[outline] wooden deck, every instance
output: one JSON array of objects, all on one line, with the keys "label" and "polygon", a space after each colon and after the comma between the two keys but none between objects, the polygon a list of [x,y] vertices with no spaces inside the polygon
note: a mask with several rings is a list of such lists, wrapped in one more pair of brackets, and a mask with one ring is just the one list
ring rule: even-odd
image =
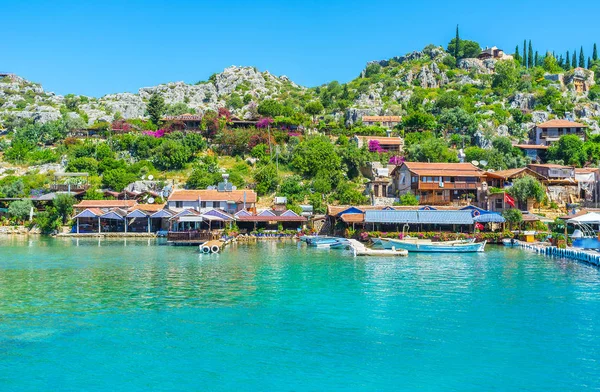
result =
[{"label": "wooden deck", "polygon": [[203,243],[207,241],[218,239],[220,237],[220,233],[216,232],[204,231],[194,231],[190,232],[167,232],[167,243],[175,245],[198,245]]}]

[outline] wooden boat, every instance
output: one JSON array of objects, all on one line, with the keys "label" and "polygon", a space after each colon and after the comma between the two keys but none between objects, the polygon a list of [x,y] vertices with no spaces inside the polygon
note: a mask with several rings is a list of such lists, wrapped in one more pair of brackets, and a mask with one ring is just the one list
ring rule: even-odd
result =
[{"label": "wooden boat", "polygon": [[386,244],[385,247],[394,247],[406,250],[410,252],[420,252],[443,253],[460,253],[483,252],[485,248],[486,242],[477,243],[470,241],[461,240],[451,241],[434,242],[430,240],[426,240],[407,238],[402,240],[388,239],[380,239]]}]

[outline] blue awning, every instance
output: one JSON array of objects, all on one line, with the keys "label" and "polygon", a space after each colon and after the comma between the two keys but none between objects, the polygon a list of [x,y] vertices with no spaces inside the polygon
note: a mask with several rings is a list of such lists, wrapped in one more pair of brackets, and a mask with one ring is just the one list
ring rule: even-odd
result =
[{"label": "blue awning", "polygon": [[487,214],[482,214],[473,218],[475,222],[484,223],[503,223],[505,222],[505,218],[501,215],[496,213],[485,213]]},{"label": "blue awning", "polygon": [[393,211],[389,210],[367,210],[365,213],[365,223],[398,223],[421,224],[431,224],[450,225],[454,224],[467,225],[472,225],[474,222],[471,212],[467,210],[461,211],[429,210],[410,211],[396,210]]}]

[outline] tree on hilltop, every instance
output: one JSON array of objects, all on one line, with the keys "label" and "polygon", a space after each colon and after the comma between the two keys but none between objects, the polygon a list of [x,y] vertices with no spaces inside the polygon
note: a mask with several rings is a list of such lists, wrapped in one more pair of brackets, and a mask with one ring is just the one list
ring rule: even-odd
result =
[{"label": "tree on hilltop", "polygon": [[582,68],[585,68],[585,58],[584,54],[583,47],[581,46],[579,54],[579,61],[578,66]]},{"label": "tree on hilltop", "polygon": [[577,66],[577,52],[575,49],[572,56],[571,66],[572,68],[576,68]]},{"label": "tree on hilltop", "polygon": [[524,40],[523,45],[523,60],[522,65],[525,67],[527,67],[528,62],[527,53],[527,42],[528,41]]},{"label": "tree on hilltop", "polygon": [[532,44],[531,40],[529,40],[528,53],[528,68],[533,68],[534,64],[533,53]]},{"label": "tree on hilltop", "polygon": [[519,50],[519,46],[517,45],[515,49],[514,58],[514,60],[518,61],[520,64],[522,60]]},{"label": "tree on hilltop", "polygon": [[592,60],[595,61],[599,60],[598,59],[598,56],[596,43],[594,43],[593,48]]},{"label": "tree on hilltop", "polygon": [[163,97],[157,93],[154,93],[150,98],[147,107],[147,111],[151,121],[153,124],[158,125],[160,121],[166,110],[166,106]]}]

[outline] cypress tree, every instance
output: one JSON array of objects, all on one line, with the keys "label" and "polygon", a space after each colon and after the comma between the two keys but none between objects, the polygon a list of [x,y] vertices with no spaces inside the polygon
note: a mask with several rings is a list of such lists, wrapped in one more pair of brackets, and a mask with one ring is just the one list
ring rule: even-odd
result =
[{"label": "cypress tree", "polygon": [[457,24],[456,28],[455,47],[454,52],[454,56],[457,62],[458,62],[459,58],[460,38],[459,35],[459,25]]},{"label": "cypress tree", "polygon": [[587,69],[590,69],[592,66],[591,62],[591,58],[589,57],[588,56],[587,63]]},{"label": "cypress tree", "polygon": [[566,54],[565,63],[564,69],[568,71],[570,68],[570,52],[567,50]]},{"label": "cypress tree", "polygon": [[523,49],[523,61],[522,63],[524,67],[527,67],[528,62],[527,61],[527,54],[526,50],[527,46],[526,44],[526,40],[524,40]]},{"label": "cypress tree", "polygon": [[529,40],[528,53],[528,68],[533,68],[534,64],[533,52],[531,40]]},{"label": "cypress tree", "polygon": [[578,66],[582,68],[585,68],[585,58],[582,46],[580,49],[579,56],[579,62]]},{"label": "cypress tree", "polygon": [[534,67],[535,65],[536,67],[540,65],[541,65],[541,63],[539,57],[538,51],[535,51],[534,63]]},{"label": "cypress tree", "polygon": [[593,48],[592,60],[595,61],[599,60],[598,59],[598,56],[596,43],[594,43]]},{"label": "cypress tree", "polygon": [[565,66],[564,63],[564,59],[562,55],[561,54],[558,60],[558,65],[562,68],[566,67]]},{"label": "cypress tree", "polygon": [[577,52],[575,49],[572,56],[571,68],[576,68],[577,66]]},{"label": "cypress tree", "polygon": [[515,50],[514,59],[520,63],[521,61],[521,57],[519,51],[519,46],[517,45]]}]

